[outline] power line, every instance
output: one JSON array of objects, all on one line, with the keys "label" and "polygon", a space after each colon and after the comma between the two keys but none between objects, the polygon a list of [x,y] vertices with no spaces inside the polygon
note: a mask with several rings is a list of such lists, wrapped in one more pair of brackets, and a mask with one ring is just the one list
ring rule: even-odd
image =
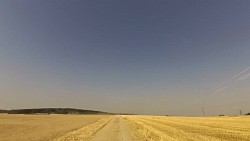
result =
[{"label": "power line", "polygon": [[205,115],[205,109],[206,108],[202,107],[202,113],[204,117]]}]

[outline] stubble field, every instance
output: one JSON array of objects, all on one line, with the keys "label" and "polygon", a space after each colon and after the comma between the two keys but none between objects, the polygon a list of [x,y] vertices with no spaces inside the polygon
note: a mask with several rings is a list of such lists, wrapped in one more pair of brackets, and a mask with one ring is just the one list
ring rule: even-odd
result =
[{"label": "stubble field", "polygon": [[250,117],[243,116],[239,117],[173,117],[151,116],[131,116],[127,117],[127,121],[134,132],[135,136],[139,137],[139,140],[145,140],[143,139],[158,141],[179,141],[177,140],[184,141],[250,141]]},{"label": "stubble field", "polygon": [[84,141],[204,141],[250,141],[250,117],[245,116],[233,117],[177,117],[155,116],[125,115],[14,115],[0,114],[0,140],[3,141],[41,141],[49,140],[50,141]]},{"label": "stubble field", "polygon": [[0,141],[43,141],[52,140],[55,138],[62,136],[67,133],[78,129],[91,124],[95,123],[101,119],[110,117],[112,116],[104,115],[16,115],[0,114]]}]

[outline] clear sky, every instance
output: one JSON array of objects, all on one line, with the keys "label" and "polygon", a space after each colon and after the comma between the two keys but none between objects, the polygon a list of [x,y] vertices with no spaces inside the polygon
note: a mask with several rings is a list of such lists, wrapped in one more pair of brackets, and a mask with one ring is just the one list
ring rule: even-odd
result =
[{"label": "clear sky", "polygon": [[250,61],[250,0],[244,0],[109,0],[0,0],[0,109],[52,107],[68,107],[116,112],[137,113],[142,114],[201,115],[201,107],[204,106],[207,115],[228,114],[238,114],[240,108],[244,112],[250,112]]}]

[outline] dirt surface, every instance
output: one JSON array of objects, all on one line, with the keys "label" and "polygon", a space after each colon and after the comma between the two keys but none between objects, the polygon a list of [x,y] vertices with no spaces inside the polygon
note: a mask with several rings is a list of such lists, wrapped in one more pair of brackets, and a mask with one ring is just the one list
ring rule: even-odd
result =
[{"label": "dirt surface", "polygon": [[134,140],[131,135],[131,133],[129,129],[125,123],[123,117],[121,116],[115,116],[114,118],[101,129],[90,138],[90,141],[132,141]]}]

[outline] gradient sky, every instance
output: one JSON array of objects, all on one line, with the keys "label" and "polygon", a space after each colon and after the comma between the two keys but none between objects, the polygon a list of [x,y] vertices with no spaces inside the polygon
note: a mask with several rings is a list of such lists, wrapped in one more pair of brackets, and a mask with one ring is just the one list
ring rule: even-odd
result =
[{"label": "gradient sky", "polygon": [[52,107],[68,107],[116,112],[136,113],[141,114],[201,115],[201,107],[204,106],[207,115],[228,114],[238,114],[240,108],[244,112],[250,112],[250,22],[250,0],[244,0],[154,0],[52,0],[0,0],[0,109]]}]

